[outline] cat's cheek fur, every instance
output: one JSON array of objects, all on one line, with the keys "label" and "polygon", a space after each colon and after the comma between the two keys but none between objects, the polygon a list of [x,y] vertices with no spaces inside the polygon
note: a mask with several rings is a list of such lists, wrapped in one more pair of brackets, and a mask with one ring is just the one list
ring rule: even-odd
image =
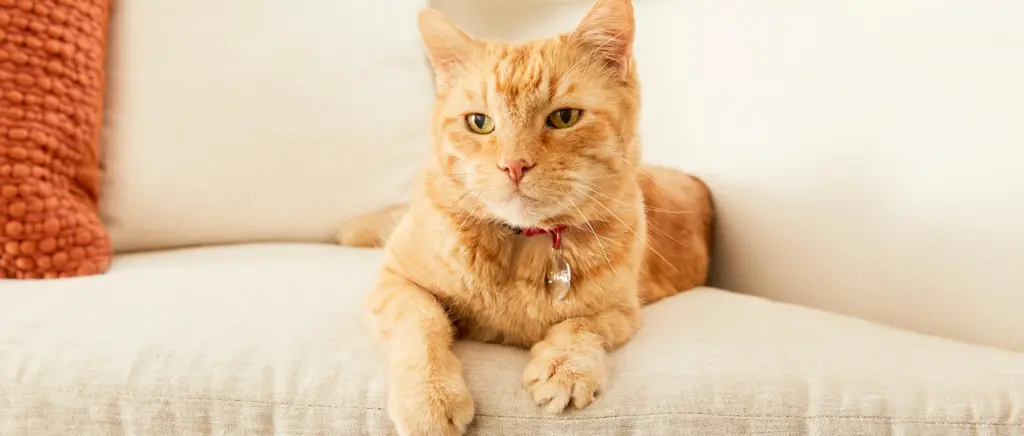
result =
[{"label": "cat's cheek fur", "polygon": [[442,154],[453,156],[460,160],[466,160],[477,153],[480,147],[479,141],[469,137],[465,134],[450,134],[443,142],[441,149]]}]

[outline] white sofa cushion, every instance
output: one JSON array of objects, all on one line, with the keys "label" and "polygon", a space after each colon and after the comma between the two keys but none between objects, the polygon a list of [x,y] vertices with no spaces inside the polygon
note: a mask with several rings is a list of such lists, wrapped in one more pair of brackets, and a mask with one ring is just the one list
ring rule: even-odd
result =
[{"label": "white sofa cushion", "polygon": [[[1024,350],[1024,291],[1024,230],[1024,172],[1020,171],[1024,150],[1024,84],[1024,2],[1000,0],[944,1],[890,0],[831,1],[796,0],[636,0],[638,70],[643,83],[642,131],[647,159],[697,173],[710,185],[719,214],[714,269],[715,286],[863,317],[935,335]],[[489,37],[533,38],[570,28],[585,12],[591,0],[431,0],[469,31]]]},{"label": "white sofa cushion", "polygon": [[[296,434],[369,435],[393,434],[385,410],[386,381],[359,307],[376,274],[381,253],[321,245],[284,245],[274,244],[195,249],[120,256],[107,276],[48,282],[17,282],[0,286],[0,433],[7,435],[246,435]],[[612,355],[608,390],[588,408],[552,418],[544,416],[521,387],[521,371],[529,357],[524,350],[467,342],[456,344],[479,410],[472,434],[529,435],[691,434],[733,436],[744,434],[827,435],[1024,435],[1024,355],[904,332],[854,319],[707,288],[663,300],[646,309],[647,324],[635,339]]]},{"label": "white sofa cushion", "polygon": [[105,133],[106,169],[102,211],[117,251],[242,241],[329,241],[342,220],[405,198],[412,178],[429,150],[427,123],[433,95],[428,63],[423,56],[415,19],[426,0],[353,1],[293,1],[126,0],[118,2],[112,19],[110,85]]}]

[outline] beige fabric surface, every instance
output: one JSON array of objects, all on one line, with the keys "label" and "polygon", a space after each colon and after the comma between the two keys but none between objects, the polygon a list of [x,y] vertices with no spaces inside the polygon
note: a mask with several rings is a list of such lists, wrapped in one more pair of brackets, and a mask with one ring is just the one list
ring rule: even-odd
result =
[{"label": "beige fabric surface", "polygon": [[[209,248],[120,256],[107,276],[44,283],[4,282],[0,287],[0,436],[336,435],[393,434],[383,409],[386,382],[357,308],[375,275],[380,253],[320,245],[273,244]],[[457,344],[479,411],[472,434],[489,435],[832,435],[1024,435],[1024,355],[897,331],[866,322],[713,289],[700,289],[657,303],[646,310],[648,324],[633,341],[613,355],[608,391],[589,408],[553,418],[543,416],[520,387],[520,372],[527,360],[525,351],[475,343]]]},{"label": "beige fabric surface", "polygon": [[433,97],[432,80],[416,25],[416,12],[426,5],[426,0],[341,0],[319,1],[273,0],[117,0],[112,17],[108,99],[105,120],[105,171],[101,210],[117,252],[230,242],[283,241],[330,242],[342,221],[406,198],[416,171],[430,151],[428,124]]}]

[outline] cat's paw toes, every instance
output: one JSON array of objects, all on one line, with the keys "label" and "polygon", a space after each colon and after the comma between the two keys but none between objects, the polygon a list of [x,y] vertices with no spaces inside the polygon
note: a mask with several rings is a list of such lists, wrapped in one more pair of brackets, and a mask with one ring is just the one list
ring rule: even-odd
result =
[{"label": "cat's paw toes", "polygon": [[554,414],[562,412],[570,403],[577,408],[583,408],[591,403],[604,385],[606,377],[603,349],[585,352],[571,352],[556,350],[547,350],[535,357],[527,366],[523,375],[523,381],[534,401],[539,405],[543,406],[546,412]]},{"label": "cat's paw toes", "polygon": [[460,373],[448,372],[442,375],[435,374],[429,377],[417,376],[402,377],[394,380],[388,399],[388,412],[400,436],[456,436],[463,435],[474,416],[475,410],[471,394]]}]

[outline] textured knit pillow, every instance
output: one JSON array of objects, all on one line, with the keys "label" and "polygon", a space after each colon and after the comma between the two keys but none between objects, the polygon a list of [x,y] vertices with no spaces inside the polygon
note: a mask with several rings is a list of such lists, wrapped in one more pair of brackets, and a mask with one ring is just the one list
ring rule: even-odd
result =
[{"label": "textured knit pillow", "polygon": [[0,0],[0,278],[56,278],[103,273],[108,267],[111,256],[109,238],[98,217],[99,155],[99,138],[104,82],[104,68],[109,0]]}]

